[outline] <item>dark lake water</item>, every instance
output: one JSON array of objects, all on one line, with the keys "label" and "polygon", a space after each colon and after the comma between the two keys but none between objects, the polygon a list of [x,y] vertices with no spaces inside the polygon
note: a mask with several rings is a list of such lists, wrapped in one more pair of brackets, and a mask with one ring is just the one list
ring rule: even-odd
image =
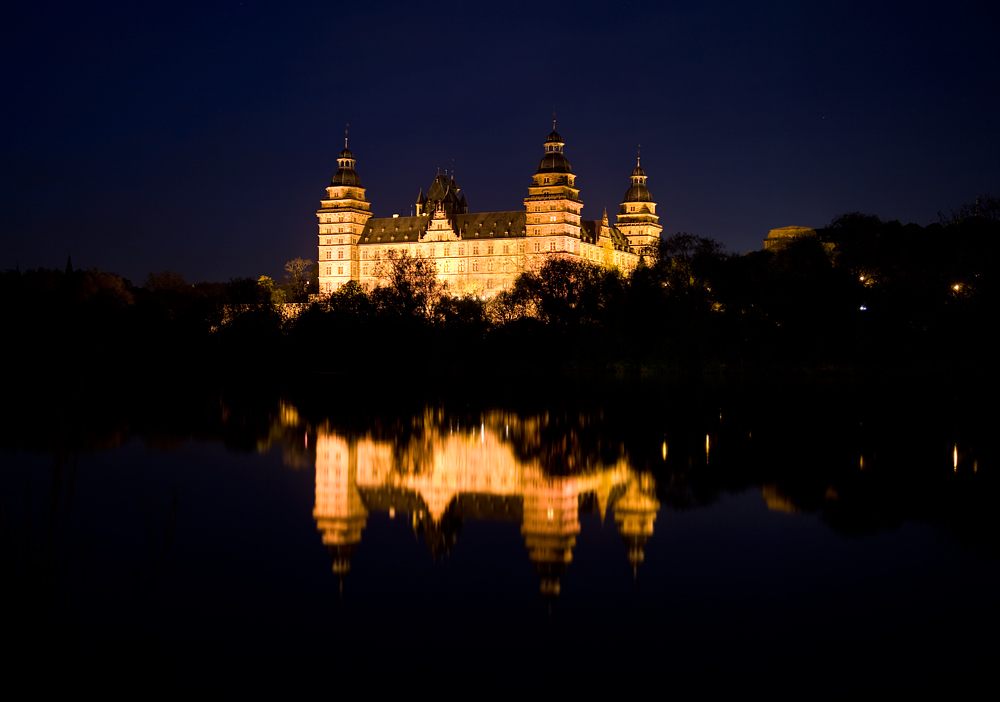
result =
[{"label": "dark lake water", "polygon": [[350,690],[471,695],[609,691],[678,697],[840,697],[873,692],[972,691],[995,680],[1000,582],[995,411],[984,387],[893,381],[671,385],[643,383],[509,381],[498,388],[406,389],[333,375],[292,388],[132,391],[97,398],[87,393],[8,411],[3,435],[2,482],[5,628],[16,649],[7,670],[46,686],[94,685],[106,688],[295,695]]}]

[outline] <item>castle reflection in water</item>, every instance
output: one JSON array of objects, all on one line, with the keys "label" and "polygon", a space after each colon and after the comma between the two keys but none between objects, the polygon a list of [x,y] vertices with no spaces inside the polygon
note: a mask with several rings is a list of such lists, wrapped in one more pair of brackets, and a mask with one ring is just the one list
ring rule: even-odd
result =
[{"label": "castle reflection in water", "polygon": [[643,559],[644,545],[652,535],[658,508],[653,475],[632,469],[623,448],[613,463],[582,450],[572,436],[552,441],[549,435],[545,450],[529,450],[540,446],[539,433],[548,426],[547,416],[526,418],[503,412],[488,413],[471,427],[444,424],[440,413],[428,409],[408,436],[379,441],[370,435],[350,436],[325,428],[317,430],[314,516],[323,541],[333,557],[333,571],[342,579],[349,571],[352,554],[360,547],[369,511],[387,511],[391,516],[407,515],[416,531],[423,533],[434,553],[449,547],[455,538],[455,527],[465,519],[520,520],[526,549],[540,576],[542,595],[557,596],[561,577],[570,563],[580,525],[578,517],[581,507],[597,509],[603,521],[610,508],[615,523],[628,548],[628,558],[635,569]]}]

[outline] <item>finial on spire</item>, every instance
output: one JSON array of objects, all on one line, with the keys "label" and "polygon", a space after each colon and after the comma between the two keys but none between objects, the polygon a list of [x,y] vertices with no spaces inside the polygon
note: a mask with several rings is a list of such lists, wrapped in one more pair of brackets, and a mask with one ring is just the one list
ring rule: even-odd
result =
[{"label": "finial on spire", "polygon": [[553,131],[555,131],[556,125],[556,111],[557,110],[553,109]]},{"label": "finial on spire", "polygon": [[637,166],[641,165],[640,164],[641,150],[641,144],[638,144],[637,151]]},{"label": "finial on spire", "polygon": [[349,123],[345,123],[345,147],[344,147],[346,150],[348,143],[348,139]]}]

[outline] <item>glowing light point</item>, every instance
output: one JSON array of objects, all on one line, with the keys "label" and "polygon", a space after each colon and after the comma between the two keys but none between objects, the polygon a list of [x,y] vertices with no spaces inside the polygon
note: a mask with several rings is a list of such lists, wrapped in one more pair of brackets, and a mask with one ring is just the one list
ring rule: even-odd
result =
[{"label": "glowing light point", "polygon": [[667,458],[668,452],[668,448],[667,443],[665,440],[662,445],[662,455],[664,462]]},{"label": "glowing light point", "polygon": [[957,443],[954,447],[953,452],[953,469],[956,473],[957,471],[958,456],[957,449]]}]

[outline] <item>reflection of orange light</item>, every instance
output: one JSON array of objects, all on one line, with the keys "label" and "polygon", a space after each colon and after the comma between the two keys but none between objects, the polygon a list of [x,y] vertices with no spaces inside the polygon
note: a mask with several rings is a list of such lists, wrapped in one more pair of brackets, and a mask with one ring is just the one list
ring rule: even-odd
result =
[{"label": "reflection of orange light", "polygon": [[961,286],[959,284],[956,284],[953,286],[953,290],[958,291],[959,291]]},{"label": "reflection of orange light", "polygon": [[554,512],[553,508],[548,508],[547,513],[547,518],[551,521],[554,517]]},{"label": "reflection of orange light", "polygon": [[958,459],[957,448],[957,444],[956,444],[953,451],[953,468],[957,473],[957,465]]},{"label": "reflection of orange light", "polygon": [[863,470],[864,468],[864,463],[863,454],[860,458],[860,469]]},{"label": "reflection of orange light", "polygon": [[664,441],[662,445],[662,456],[664,461],[667,459],[668,449],[667,443]]},{"label": "reflection of orange light", "polygon": [[706,462],[707,462],[709,457],[710,447],[709,435],[707,433],[705,439],[706,458]]}]

